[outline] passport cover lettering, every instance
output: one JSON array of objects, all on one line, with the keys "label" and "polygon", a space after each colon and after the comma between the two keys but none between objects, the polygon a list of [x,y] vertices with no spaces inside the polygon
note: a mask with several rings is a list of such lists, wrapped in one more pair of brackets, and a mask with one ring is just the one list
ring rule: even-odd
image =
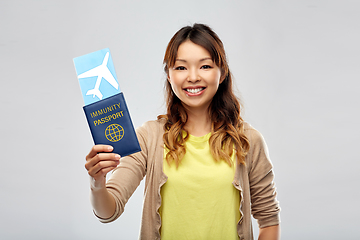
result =
[{"label": "passport cover lettering", "polygon": [[137,137],[130,116],[123,93],[122,92],[112,96],[90,104],[83,107],[92,136],[95,144],[104,144],[113,146],[114,148],[113,152],[125,156],[141,151]]}]

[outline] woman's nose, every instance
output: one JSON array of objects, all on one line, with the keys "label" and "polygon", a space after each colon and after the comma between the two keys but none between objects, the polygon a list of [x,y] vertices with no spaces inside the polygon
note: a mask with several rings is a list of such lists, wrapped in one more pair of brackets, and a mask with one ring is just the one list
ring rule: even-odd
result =
[{"label": "woman's nose", "polygon": [[199,79],[201,79],[197,70],[193,69],[189,71],[188,79],[186,79],[190,82],[196,82],[201,80]]}]

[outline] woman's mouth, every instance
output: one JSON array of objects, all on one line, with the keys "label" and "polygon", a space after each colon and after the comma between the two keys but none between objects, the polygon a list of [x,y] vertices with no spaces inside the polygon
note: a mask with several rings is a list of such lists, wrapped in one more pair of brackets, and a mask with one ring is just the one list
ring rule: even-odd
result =
[{"label": "woman's mouth", "polygon": [[192,94],[196,94],[200,92],[206,88],[203,87],[199,87],[201,88],[186,88],[185,91],[187,91],[187,92]]}]

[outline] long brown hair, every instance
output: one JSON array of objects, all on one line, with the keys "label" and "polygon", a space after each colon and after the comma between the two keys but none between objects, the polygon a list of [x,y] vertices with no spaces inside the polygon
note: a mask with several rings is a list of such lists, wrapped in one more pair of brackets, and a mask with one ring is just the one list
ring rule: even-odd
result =
[{"label": "long brown hair", "polygon": [[[222,42],[214,31],[206,25],[202,24],[195,24],[192,26],[187,26],[180,29],[171,39],[167,47],[164,58],[164,69],[167,75],[169,74],[169,68],[174,66],[179,46],[184,42],[188,40],[206,49],[210,54],[213,61],[221,70],[221,79],[224,79],[215,94],[209,107],[209,115],[212,123],[211,130],[211,136],[209,140],[210,150],[212,155],[216,161],[225,160],[231,167],[232,163],[231,157],[235,147],[236,155],[239,164],[245,164],[245,157],[249,148],[249,143],[244,133],[243,120],[240,115],[240,104],[232,89],[232,77],[227,62],[224,48]],[[165,118],[166,122],[164,126],[165,130],[163,138],[165,145],[169,150],[166,156],[166,160],[170,164],[173,160],[178,167],[186,151],[185,145],[189,135],[184,128],[187,121],[187,113],[179,98],[173,92],[168,80],[165,84],[166,94],[167,115],[158,115],[158,119]]]}]

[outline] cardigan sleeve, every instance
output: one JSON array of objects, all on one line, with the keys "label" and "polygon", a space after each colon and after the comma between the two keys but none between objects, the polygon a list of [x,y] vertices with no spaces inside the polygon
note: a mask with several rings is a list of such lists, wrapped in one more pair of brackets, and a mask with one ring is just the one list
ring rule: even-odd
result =
[{"label": "cardigan sleeve", "polygon": [[256,130],[252,128],[250,131],[250,149],[248,154],[250,154],[250,161],[246,164],[249,164],[248,168],[251,199],[251,209],[253,217],[257,220],[260,228],[276,225],[280,224],[280,210],[279,203],[276,198],[277,195],[274,181],[274,176],[273,167],[268,152],[267,146],[262,135]]},{"label": "cardigan sleeve", "polygon": [[115,212],[113,216],[107,219],[103,219],[98,217],[101,222],[106,223],[111,222],[117,219],[124,211],[125,205],[140,183],[146,174],[147,162],[147,145],[146,147],[147,132],[146,128],[143,126],[136,130],[137,135],[141,149],[141,151],[121,158],[120,163],[113,171],[106,185],[107,189],[113,196],[115,200],[116,204],[116,208]]}]

